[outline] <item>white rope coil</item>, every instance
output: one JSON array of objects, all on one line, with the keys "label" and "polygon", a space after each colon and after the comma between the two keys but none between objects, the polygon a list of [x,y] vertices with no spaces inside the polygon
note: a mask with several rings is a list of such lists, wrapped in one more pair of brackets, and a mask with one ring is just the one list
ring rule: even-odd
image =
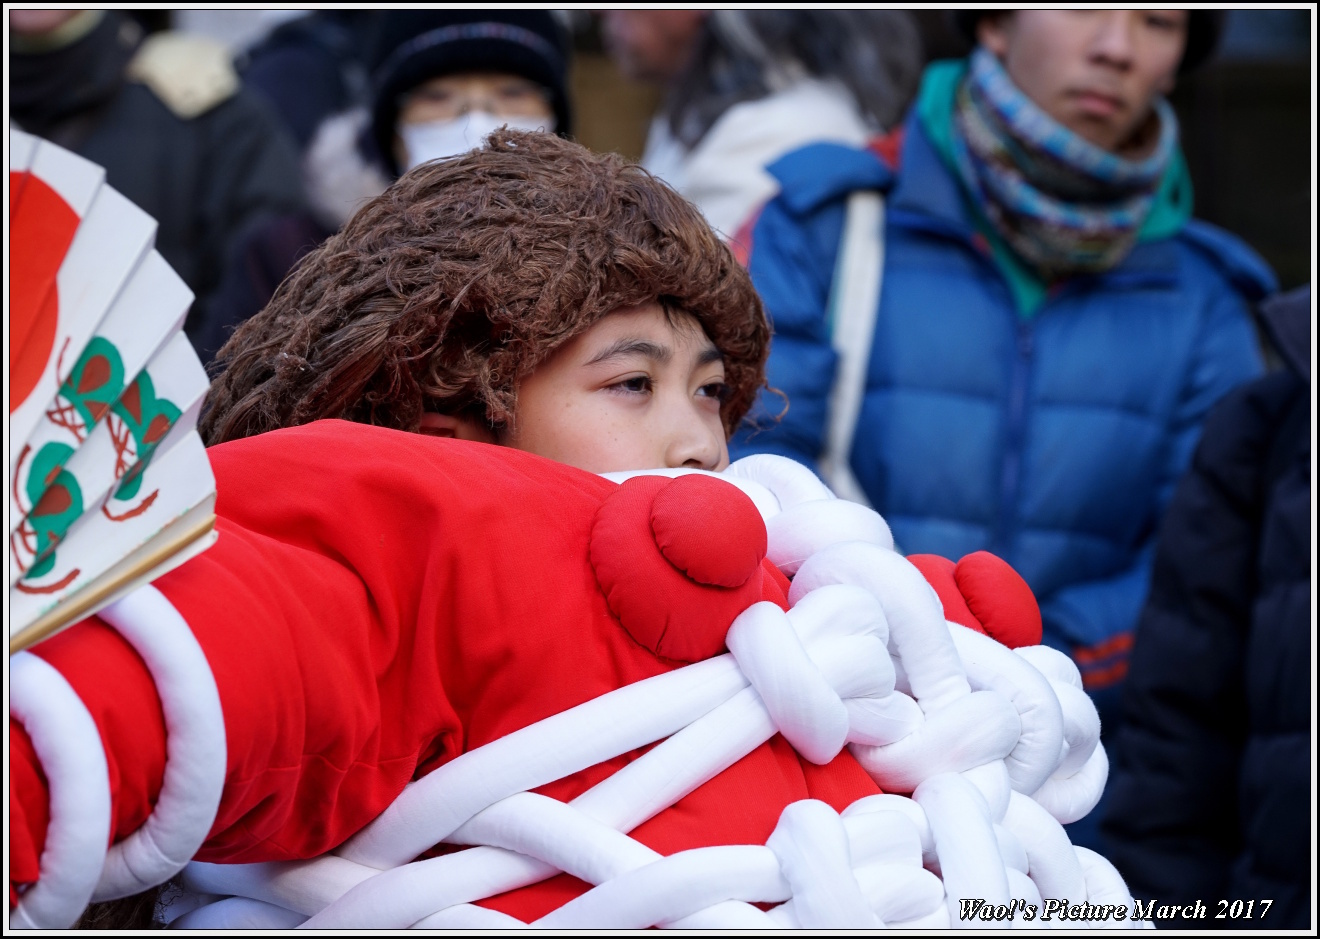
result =
[{"label": "white rope coil", "polygon": [[[1029,795],[1066,781],[1074,808],[1099,794],[1086,770],[1097,758],[1094,709],[1051,650],[1011,650],[972,630],[946,622],[934,592],[916,569],[893,553],[888,528],[869,510],[836,500],[815,477],[788,461],[762,455],[729,468],[768,520],[770,557],[795,572],[788,613],[769,603],[754,604],[734,621],[722,656],[621,689],[458,758],[415,784],[383,816],[347,844],[338,856],[285,865],[190,865],[186,877],[191,890],[245,895],[298,911],[310,928],[520,925],[473,903],[564,871],[595,886],[533,925],[560,928],[946,927],[961,924],[959,899],[1084,899],[1091,894],[1081,863],[1057,820]],[[841,816],[811,800],[788,806],[768,844],[699,848],[664,858],[625,835],[779,731],[811,762],[829,762],[845,744],[891,792],[859,800]],[[527,790],[658,739],[660,744],[567,805]],[[1124,887],[1093,863],[1094,896],[1129,904]],[[409,864],[407,859],[441,839],[475,848]]]},{"label": "white rope coil", "polygon": [[146,663],[160,698],[167,731],[167,759],[161,792],[148,820],[125,840],[111,847],[93,899],[99,901],[131,895],[168,880],[188,863],[202,845],[214,821],[224,785],[227,757],[223,716],[217,687],[205,655],[185,620],[159,590],[148,584],[101,611],[99,616],[129,642]]},{"label": "white rope coil", "polygon": [[50,786],[50,820],[38,883],[24,894],[12,920],[16,926],[64,929],[75,922],[87,903],[131,895],[161,883],[182,870],[200,848],[213,824],[226,776],[226,748],[223,716],[215,680],[198,642],[180,614],[155,587],[145,586],[100,612],[101,618],[124,637],[146,663],[160,698],[167,731],[167,759],[161,793],[147,821],[129,837],[107,849],[111,828],[109,785],[103,746],[97,729],[81,700],[60,673],[33,654],[23,652],[11,658],[11,713],[27,728]]},{"label": "white rope coil", "polygon": [[66,929],[74,924],[93,895],[105,858],[110,834],[110,795],[107,765],[99,733],[92,716],[64,677],[41,658],[25,650],[10,657],[10,713],[26,730],[49,785],[49,822],[40,862],[40,880],[23,893],[10,917],[15,928]]}]

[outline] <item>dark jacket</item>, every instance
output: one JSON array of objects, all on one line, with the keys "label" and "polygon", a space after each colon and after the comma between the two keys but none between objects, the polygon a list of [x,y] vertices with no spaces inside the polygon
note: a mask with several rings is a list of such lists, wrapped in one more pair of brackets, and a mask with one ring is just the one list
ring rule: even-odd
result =
[{"label": "dark jacket", "polygon": [[[93,31],[69,47],[42,54],[11,54],[11,100],[13,117],[21,128],[66,147],[106,169],[106,182],[158,221],[156,248],[197,296],[184,327],[205,361],[210,356],[211,304],[226,262],[244,233],[270,214],[299,210],[305,203],[295,146],[263,103],[234,83],[222,92],[190,75],[170,75],[158,66],[143,68],[142,46],[134,24],[112,10]],[[170,95],[196,82],[195,96]],[[163,33],[146,41],[155,44],[177,40]],[[152,62],[173,61],[165,56]]]},{"label": "dark jacket", "polygon": [[[1289,366],[1234,392],[1210,415],[1190,472],[1180,483],[1161,531],[1150,596],[1139,625],[1123,700],[1125,719],[1116,749],[1104,832],[1110,855],[1135,896],[1179,904],[1199,898],[1211,908],[1206,926],[1306,929],[1312,924],[1312,673],[1315,657],[1311,604],[1311,470],[1310,293],[1308,288],[1265,307],[1265,323]],[[1219,898],[1257,901],[1254,917],[1215,919]],[[1274,900],[1267,913],[1259,903]]]},{"label": "dark jacket", "polygon": [[323,120],[368,101],[367,47],[380,12],[375,10],[351,10],[342,8],[312,11],[278,26],[263,40],[240,57],[239,66],[244,85],[265,98],[292,133],[301,152],[306,150]]},{"label": "dark jacket", "polygon": [[223,279],[214,294],[208,331],[200,340],[214,356],[238,326],[265,308],[280,284],[310,252],[341,228],[362,205],[384,192],[392,180],[365,131],[370,117],[366,108],[354,108],[326,119],[317,127],[303,160],[303,187],[310,207],[306,210],[269,216],[251,227],[231,246]]}]

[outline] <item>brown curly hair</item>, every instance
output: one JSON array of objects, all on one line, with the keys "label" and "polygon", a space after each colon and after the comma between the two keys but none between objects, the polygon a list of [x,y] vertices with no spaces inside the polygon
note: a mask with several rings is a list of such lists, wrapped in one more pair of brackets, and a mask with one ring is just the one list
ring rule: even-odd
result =
[{"label": "brown curly hair", "polygon": [[208,445],[329,417],[416,431],[424,410],[466,416],[503,428],[514,414],[518,384],[555,350],[618,308],[658,301],[668,311],[692,314],[724,357],[728,394],[720,410],[726,433],[732,433],[763,385],[770,329],[749,276],[692,205],[648,172],[612,154],[599,154],[553,135],[500,130],[491,135],[484,150],[415,168],[359,211],[346,226],[303,260],[261,312],[240,326],[222,349],[200,429]]}]

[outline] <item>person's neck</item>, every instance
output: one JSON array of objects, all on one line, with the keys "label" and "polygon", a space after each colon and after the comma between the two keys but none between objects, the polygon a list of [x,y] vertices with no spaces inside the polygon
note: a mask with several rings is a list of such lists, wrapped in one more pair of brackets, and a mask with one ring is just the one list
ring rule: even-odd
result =
[{"label": "person's neck", "polygon": [[1123,143],[1114,150],[1115,155],[1126,160],[1136,162],[1150,156],[1155,150],[1159,142],[1161,130],[1159,115],[1152,107],[1144,119],[1133,134]]}]

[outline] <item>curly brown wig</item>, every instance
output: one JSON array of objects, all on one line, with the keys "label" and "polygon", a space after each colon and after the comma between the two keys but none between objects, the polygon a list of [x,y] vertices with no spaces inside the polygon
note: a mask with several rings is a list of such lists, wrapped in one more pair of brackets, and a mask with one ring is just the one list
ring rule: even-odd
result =
[{"label": "curly brown wig", "polygon": [[691,204],[642,168],[551,135],[502,130],[491,135],[484,150],[416,168],[363,208],[335,235],[306,257],[260,313],[239,327],[221,351],[200,430],[208,445],[330,417],[416,432],[424,411],[466,416],[503,428],[514,415],[518,384],[554,351],[614,310],[650,302],[694,316],[724,357],[729,392],[720,412],[727,434],[737,426],[763,385],[770,329],[748,275]]}]

